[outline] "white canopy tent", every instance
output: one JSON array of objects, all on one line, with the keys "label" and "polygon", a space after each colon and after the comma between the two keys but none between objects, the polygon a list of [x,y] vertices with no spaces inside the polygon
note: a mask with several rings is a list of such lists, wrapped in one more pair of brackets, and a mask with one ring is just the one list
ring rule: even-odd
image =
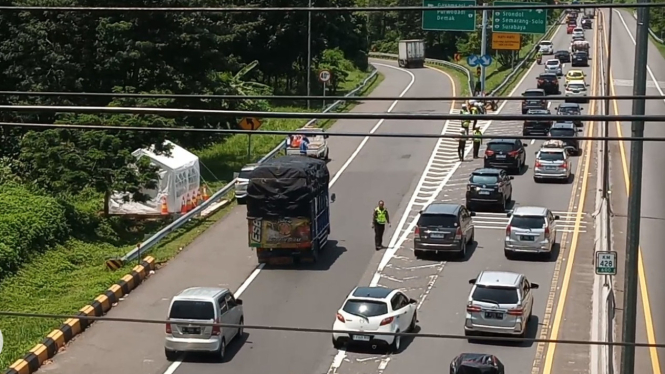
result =
[{"label": "white canopy tent", "polygon": [[117,214],[152,215],[161,213],[161,199],[165,196],[169,213],[175,213],[180,212],[183,198],[192,198],[200,189],[200,166],[198,157],[185,149],[169,141],[165,141],[165,145],[171,145],[170,156],[154,154],[154,146],[149,149],[138,149],[131,153],[137,158],[149,157],[152,164],[160,168],[157,189],[142,191],[149,196],[148,201],[141,203],[130,201],[124,201],[126,194],[121,192],[114,193],[109,201],[109,214]]}]

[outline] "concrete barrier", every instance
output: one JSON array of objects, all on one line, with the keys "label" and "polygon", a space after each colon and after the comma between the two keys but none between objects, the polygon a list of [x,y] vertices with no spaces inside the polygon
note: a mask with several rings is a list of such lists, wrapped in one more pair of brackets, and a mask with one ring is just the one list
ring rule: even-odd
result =
[{"label": "concrete barrier", "polygon": [[[47,361],[55,356],[66,344],[92,324],[94,321],[73,318],[67,320],[57,329],[51,331],[43,341],[32,348],[23,358],[15,361],[4,374],[33,374]],[[148,255],[141,263],[133,268],[131,272],[127,274],[103,293],[98,296],[89,304],[81,308],[77,315],[84,316],[100,317],[104,315],[124,296],[128,294],[145,280],[155,267],[155,259]]]}]

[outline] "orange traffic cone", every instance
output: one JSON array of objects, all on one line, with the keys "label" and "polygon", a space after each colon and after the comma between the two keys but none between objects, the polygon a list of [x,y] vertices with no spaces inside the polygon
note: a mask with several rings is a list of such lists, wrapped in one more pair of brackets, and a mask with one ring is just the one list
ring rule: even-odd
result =
[{"label": "orange traffic cone", "polygon": [[199,188],[197,191],[196,202],[197,200],[197,205],[201,204],[203,201],[201,191]]},{"label": "orange traffic cone", "polygon": [[193,207],[192,204],[191,199],[189,191],[186,195],[186,202],[187,210],[190,211],[194,208]]},{"label": "orange traffic cone", "polygon": [[168,209],[166,196],[163,196],[161,199],[161,214],[164,215],[168,215],[169,213]]},{"label": "orange traffic cone", "polygon": [[206,185],[202,186],[203,192],[202,196],[204,201],[207,201],[209,198],[208,190]]},{"label": "orange traffic cone", "polygon": [[181,214],[185,214],[189,211],[188,207],[188,203],[185,197],[183,195],[181,206]]},{"label": "orange traffic cone", "polygon": [[191,194],[191,203],[192,209],[196,208],[198,204],[196,198],[196,194],[197,193],[193,192]]}]

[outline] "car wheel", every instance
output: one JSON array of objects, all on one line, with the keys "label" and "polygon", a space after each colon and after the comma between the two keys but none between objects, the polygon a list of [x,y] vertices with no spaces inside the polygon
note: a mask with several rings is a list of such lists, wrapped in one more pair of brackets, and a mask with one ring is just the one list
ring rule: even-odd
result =
[{"label": "car wheel", "polygon": [[509,259],[513,259],[514,255],[513,254],[511,251],[508,251],[504,249],[504,254],[505,258],[511,260]]},{"label": "car wheel", "polygon": [[414,312],[414,314],[411,322],[409,326],[408,332],[414,332],[417,326],[417,312]]},{"label": "car wheel", "polygon": [[219,349],[217,351],[215,355],[218,362],[224,362],[224,361],[226,357],[226,343],[224,338],[222,338]]},{"label": "car wheel", "polygon": [[467,250],[467,240],[465,240],[461,243],[460,247],[461,247],[458,253],[458,257],[461,259],[462,259],[466,258]]},{"label": "car wheel", "polygon": [[327,149],[324,156],[324,160],[326,161],[330,160],[329,155],[329,149]]},{"label": "car wheel", "polygon": [[166,349],[165,350],[165,356],[167,360],[167,361],[171,362],[175,361],[178,357],[178,353],[177,351],[173,351]]},{"label": "car wheel", "polygon": [[333,346],[335,349],[339,349],[343,348],[343,344],[337,339],[336,340],[333,336],[332,341]]},{"label": "car wheel", "polygon": [[238,323],[239,327],[235,338],[239,338],[243,336],[244,332],[244,317],[241,317]]},{"label": "car wheel", "polygon": [[414,255],[416,258],[420,258],[423,257],[424,253],[424,251],[420,250],[418,250],[414,249]]},{"label": "car wheel", "polygon": [[[393,341],[389,348],[392,353],[398,353],[401,347],[401,336],[395,336]],[[400,333],[399,329],[398,331],[397,329],[396,333]]]},{"label": "car wheel", "polygon": [[475,239],[475,228],[473,228],[472,231],[470,238],[469,236],[468,244],[470,244],[474,243]]}]

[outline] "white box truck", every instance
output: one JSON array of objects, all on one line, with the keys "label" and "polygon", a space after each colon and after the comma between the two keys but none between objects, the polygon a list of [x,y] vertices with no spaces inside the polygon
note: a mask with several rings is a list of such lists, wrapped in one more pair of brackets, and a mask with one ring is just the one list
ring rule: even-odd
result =
[{"label": "white box truck", "polygon": [[425,45],[423,40],[399,40],[398,63],[399,67],[409,68],[413,67],[417,68],[421,68],[424,66],[425,58]]}]

